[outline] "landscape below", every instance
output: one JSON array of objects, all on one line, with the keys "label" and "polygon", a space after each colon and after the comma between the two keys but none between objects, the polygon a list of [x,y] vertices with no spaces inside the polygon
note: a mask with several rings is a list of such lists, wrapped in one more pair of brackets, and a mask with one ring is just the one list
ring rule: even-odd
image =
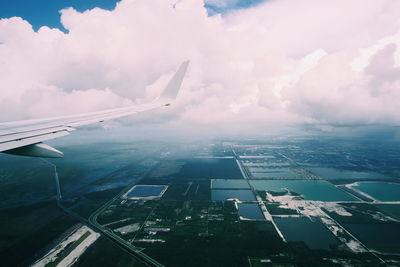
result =
[{"label": "landscape below", "polygon": [[34,264],[38,266],[54,266],[60,262],[78,266],[114,265],[123,266],[141,266],[145,263],[158,266],[287,266],[400,265],[400,143],[388,142],[377,144],[355,140],[341,141],[326,139],[281,138],[277,140],[215,140],[194,145],[159,142],[141,142],[77,145],[64,147],[65,159],[52,161],[58,167],[63,199],[57,203],[55,199],[54,173],[50,165],[37,159],[23,158],[1,155],[0,192],[0,255],[5,266],[20,266]]}]

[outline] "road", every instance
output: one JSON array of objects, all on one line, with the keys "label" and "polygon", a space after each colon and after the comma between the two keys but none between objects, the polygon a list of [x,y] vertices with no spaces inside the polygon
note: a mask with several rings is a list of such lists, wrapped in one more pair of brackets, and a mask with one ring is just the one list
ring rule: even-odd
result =
[{"label": "road", "polygon": [[149,172],[153,170],[154,166],[146,172],[138,179],[131,183],[119,192],[119,193],[90,215],[89,220],[72,211],[68,208],[62,205],[61,201],[57,198],[57,204],[63,211],[72,216],[78,220],[92,229],[100,233],[107,238],[112,241],[125,251],[148,266],[162,267],[163,265],[141,251],[145,250],[144,249],[133,245],[127,241],[123,239],[112,231],[104,227],[100,224],[97,221],[98,216],[103,212],[113,203],[118,200],[120,201],[122,196],[133,186],[146,176]]},{"label": "road", "polygon": [[286,242],[286,240],[282,233],[276,224],[272,216],[269,212],[262,198],[254,187],[249,181],[252,177],[250,171],[243,165],[241,161],[240,156],[237,155],[233,148],[232,147],[232,152],[244,179],[246,180],[253,194],[256,198],[262,212],[266,220],[271,222],[273,225],[278,234],[282,240],[282,241]]}]

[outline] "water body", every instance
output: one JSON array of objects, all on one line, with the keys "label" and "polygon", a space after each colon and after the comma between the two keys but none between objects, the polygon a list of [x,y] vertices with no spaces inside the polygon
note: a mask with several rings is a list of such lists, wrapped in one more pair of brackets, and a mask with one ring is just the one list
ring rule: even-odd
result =
[{"label": "water body", "polygon": [[240,200],[243,201],[254,201],[256,200],[251,190],[228,190],[216,189],[212,189],[211,192],[211,197],[212,201],[224,201],[231,198],[235,198]]},{"label": "water body", "polygon": [[303,199],[307,200],[320,201],[352,201],[356,200],[355,198],[343,191],[337,188],[331,184],[323,180],[250,180],[250,182],[257,190],[262,191],[266,191],[285,192],[286,188],[303,196]]},{"label": "water body", "polygon": [[239,215],[244,218],[252,220],[265,220],[265,218],[258,204],[254,203],[240,203],[238,204],[239,210]]},{"label": "water body", "polygon": [[381,224],[343,224],[344,227],[357,237],[360,241],[364,243],[368,246],[376,249],[383,252],[400,252],[400,223],[383,223]]},{"label": "water body", "polygon": [[128,198],[132,198],[151,197],[158,197],[166,190],[167,186],[163,185],[137,185],[133,187],[133,188],[127,195]]},{"label": "water body", "polygon": [[328,250],[331,246],[335,246],[341,243],[337,239],[322,223],[317,221],[315,222],[310,221],[309,219],[304,217],[298,218],[275,218],[274,220],[280,230],[287,241],[301,241],[305,243],[309,248],[314,249],[323,249]]},{"label": "water body", "polygon": [[290,168],[286,167],[266,167],[258,166],[256,167],[249,167],[249,169],[252,173],[261,172],[291,172]]},{"label": "water body", "polygon": [[357,171],[343,170],[334,168],[318,167],[310,167],[309,170],[318,175],[329,180],[333,180],[352,179],[352,180],[357,179],[365,179],[372,180],[381,179],[385,179],[389,178],[384,175],[378,173],[372,172],[363,172]]},{"label": "water body", "polygon": [[254,155],[252,156],[240,156],[241,159],[274,159],[275,157],[276,156],[270,155],[258,155],[254,156]]},{"label": "water body", "polygon": [[383,182],[358,182],[354,187],[354,188],[363,192],[369,195],[378,200],[385,201],[400,201],[400,184],[395,183]]},{"label": "water body", "polygon": [[276,171],[272,172],[252,172],[253,177],[257,179],[299,179],[301,178],[301,176],[295,173],[289,171],[285,171],[281,172],[279,171]]},{"label": "water body", "polygon": [[277,162],[256,162],[242,161],[245,166],[252,167],[267,167],[265,168],[272,167],[281,168],[285,167],[289,167],[291,165],[287,163]]},{"label": "water body", "polygon": [[211,189],[250,189],[250,187],[247,181],[246,180],[232,179],[212,179],[211,182]]}]

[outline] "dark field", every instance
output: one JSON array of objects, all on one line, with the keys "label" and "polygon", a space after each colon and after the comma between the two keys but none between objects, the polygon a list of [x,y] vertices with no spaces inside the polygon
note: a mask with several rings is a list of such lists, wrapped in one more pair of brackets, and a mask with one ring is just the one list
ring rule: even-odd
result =
[{"label": "dark field", "polygon": [[39,252],[46,247],[59,237],[61,233],[67,230],[79,221],[70,217],[59,210],[55,203],[44,203],[8,210],[0,210],[0,254],[2,266],[25,266],[34,261],[35,257],[42,252]]},{"label": "dark field", "polygon": [[384,212],[389,215],[400,220],[400,204],[375,204],[376,208],[377,207]]},{"label": "dark field", "polygon": [[386,223],[384,224],[344,224],[343,226],[352,233],[364,243],[368,246],[373,248],[379,251],[386,252],[393,252],[400,253],[400,223]]},{"label": "dark field", "polygon": [[186,164],[182,168],[178,175],[179,179],[217,179],[243,179],[239,168],[236,162],[233,158],[195,158],[193,159],[187,160]]},{"label": "dark field", "polygon": [[93,245],[89,247],[85,253],[80,257],[78,261],[74,266],[127,266],[142,267],[147,266],[136,259],[131,255],[129,253],[125,252],[114,243],[104,237],[100,237]]},{"label": "dark field", "polygon": [[[159,226],[166,227],[173,227],[170,232],[157,234],[158,238],[163,238],[167,243],[155,243],[151,245],[146,243],[137,243],[141,246],[147,247],[146,252],[167,266],[242,266],[246,264],[246,258],[248,255],[257,256],[263,256],[275,253],[282,250],[285,250],[284,245],[275,232],[273,227],[270,223],[242,222],[238,220],[238,214],[232,203],[227,202],[218,204],[195,202],[189,204],[176,202],[174,203],[165,203],[159,206],[153,214],[152,221],[155,218],[164,218],[166,221]],[[189,221],[183,219],[188,216],[192,216]],[[208,217],[203,217],[200,215],[208,213]],[[174,213],[177,209],[180,210],[179,214]]]}]

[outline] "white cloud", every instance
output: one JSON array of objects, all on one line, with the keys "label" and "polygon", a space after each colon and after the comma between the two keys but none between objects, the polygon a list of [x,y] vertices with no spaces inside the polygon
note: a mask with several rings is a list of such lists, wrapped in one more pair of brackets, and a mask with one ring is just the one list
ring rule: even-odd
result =
[{"label": "white cloud", "polygon": [[177,128],[197,127],[217,131],[244,133],[258,131],[265,132],[278,127],[300,125],[304,123],[345,124],[367,124],[382,123],[391,125],[400,123],[396,111],[400,98],[400,16],[400,2],[392,0],[321,1],[317,0],[299,1],[279,0],[269,1],[247,9],[234,11],[223,17],[219,15],[209,16],[201,1],[183,0],[178,2],[161,0],[122,0],[112,12],[96,8],[81,13],[71,8],[62,11],[61,20],[68,33],[44,27],[35,33],[28,22],[18,18],[0,19],[0,120],[5,121],[90,111],[129,104],[141,98],[148,99],[155,96],[183,60],[191,59],[190,69],[175,109],[148,121],[167,122]]}]

